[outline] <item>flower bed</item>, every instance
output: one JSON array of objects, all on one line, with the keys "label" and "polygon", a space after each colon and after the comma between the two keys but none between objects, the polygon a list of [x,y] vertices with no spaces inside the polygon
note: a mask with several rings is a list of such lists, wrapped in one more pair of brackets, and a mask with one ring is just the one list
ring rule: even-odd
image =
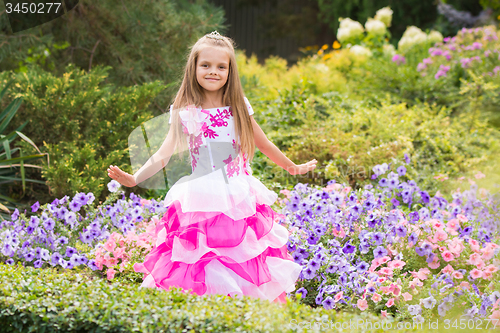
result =
[{"label": "flower bed", "polygon": [[291,230],[288,248],[296,262],[304,266],[300,278],[300,288],[297,292],[304,303],[329,309],[357,308],[362,311],[369,309],[384,316],[392,315],[419,323],[436,315],[443,317],[455,306],[464,306],[466,318],[500,320],[500,296],[498,247],[499,234],[498,197],[481,190],[478,196],[476,184],[472,184],[470,190],[453,192],[453,199],[449,202],[438,193],[433,197],[418,188],[416,183],[405,178],[406,169],[403,164],[393,171],[385,164],[374,167],[375,178],[379,178],[378,184],[365,186],[364,190],[354,191],[350,188],[331,181],[326,188],[314,188],[299,183],[292,192],[285,191],[287,198],[283,213]]}]

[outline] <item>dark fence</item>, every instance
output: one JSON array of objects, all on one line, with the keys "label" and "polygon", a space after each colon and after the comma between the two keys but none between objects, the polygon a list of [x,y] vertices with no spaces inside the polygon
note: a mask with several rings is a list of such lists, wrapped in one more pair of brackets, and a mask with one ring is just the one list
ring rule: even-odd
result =
[{"label": "dark fence", "polygon": [[[283,37],[279,38],[271,37],[276,34],[276,27],[264,23],[262,18],[274,15],[277,10],[270,2],[261,3],[257,6],[247,5],[243,5],[237,0],[208,0],[212,3],[223,8],[225,12],[226,19],[225,23],[229,28],[226,34],[234,40],[238,49],[246,51],[247,57],[256,54],[260,61],[272,55],[276,55],[286,59],[291,62],[295,62],[301,55],[299,48],[304,46],[318,44],[317,38],[297,40],[290,31],[278,31]],[[302,8],[298,6],[294,6],[294,11],[299,14]],[[333,35],[329,39],[333,40]],[[274,32],[270,31],[275,28]]]}]

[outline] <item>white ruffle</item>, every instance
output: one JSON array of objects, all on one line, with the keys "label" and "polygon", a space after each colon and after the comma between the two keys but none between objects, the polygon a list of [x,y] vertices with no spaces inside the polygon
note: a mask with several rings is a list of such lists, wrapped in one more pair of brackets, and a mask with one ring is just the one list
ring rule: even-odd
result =
[{"label": "white ruffle", "polygon": [[271,275],[271,281],[258,286],[242,278],[233,271],[225,266],[217,260],[211,261],[205,268],[205,281],[207,286],[207,290],[206,294],[216,294],[236,296],[248,296],[273,301],[284,292],[291,292],[295,290],[295,283],[302,269],[300,265],[292,261],[274,257],[267,257],[266,261]]},{"label": "white ruffle", "polygon": [[235,220],[239,220],[256,214],[256,204],[265,204],[271,206],[277,199],[277,194],[267,188],[256,178],[251,175],[242,174],[227,178],[227,183],[220,169],[216,171],[188,181],[182,181],[182,178],[175,184],[170,189],[166,195],[164,203],[165,207],[170,206],[174,201],[178,200],[181,205],[182,212],[207,212],[222,213]]}]

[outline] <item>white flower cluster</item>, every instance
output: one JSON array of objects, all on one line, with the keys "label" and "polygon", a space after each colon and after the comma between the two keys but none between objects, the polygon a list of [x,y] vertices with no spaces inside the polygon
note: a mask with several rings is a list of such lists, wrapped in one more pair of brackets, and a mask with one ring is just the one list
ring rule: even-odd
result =
[{"label": "white flower cluster", "polygon": [[428,35],[428,39],[430,42],[435,43],[443,42],[443,35],[438,31],[432,30]]},{"label": "white flower cluster", "polygon": [[395,47],[391,44],[384,44],[383,47],[383,54],[388,57],[390,57],[392,58],[396,53]]},{"label": "white flower cluster", "polygon": [[398,49],[400,52],[404,52],[411,48],[414,44],[415,45],[426,42],[443,42],[443,37],[441,33],[437,31],[431,31],[428,35],[419,28],[415,26],[409,26],[404,33],[398,44]]},{"label": "white flower cluster", "polygon": [[371,57],[372,55],[372,54],[371,50],[363,46],[359,45],[354,45],[349,49],[351,53],[355,54],[355,55]]},{"label": "white flower cluster", "polygon": [[386,27],[390,27],[391,25],[393,11],[389,8],[391,7],[385,7],[380,9],[376,12],[375,19],[376,20],[383,22]]},{"label": "white flower cluster", "polygon": [[360,23],[349,18],[339,18],[340,26],[337,33],[337,38],[341,43],[351,38],[354,38],[364,33],[364,29],[363,27]]}]

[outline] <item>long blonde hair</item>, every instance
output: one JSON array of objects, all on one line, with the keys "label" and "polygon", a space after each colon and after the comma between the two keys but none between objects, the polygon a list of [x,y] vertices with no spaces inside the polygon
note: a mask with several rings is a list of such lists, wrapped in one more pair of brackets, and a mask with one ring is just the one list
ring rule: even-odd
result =
[{"label": "long blonde hair", "polygon": [[[226,106],[231,106],[235,127],[236,143],[240,145],[242,153],[246,153],[247,160],[251,163],[255,150],[255,146],[253,129],[251,120],[244,99],[244,95],[237,68],[234,49],[234,43],[230,38],[223,36],[218,39],[211,38],[205,35],[196,42],[192,47],[185,67],[183,80],[178,92],[174,100],[172,110],[177,110],[177,112],[172,112],[172,127],[176,145],[176,151],[181,153],[187,150],[187,145],[178,114],[178,110],[192,104],[197,106],[201,106],[204,96],[203,89],[197,81],[196,72],[196,66],[200,52],[206,47],[219,47],[226,50],[229,56],[229,69],[227,83],[220,89],[223,89],[223,104]],[[238,137],[242,138],[240,143]]]}]

